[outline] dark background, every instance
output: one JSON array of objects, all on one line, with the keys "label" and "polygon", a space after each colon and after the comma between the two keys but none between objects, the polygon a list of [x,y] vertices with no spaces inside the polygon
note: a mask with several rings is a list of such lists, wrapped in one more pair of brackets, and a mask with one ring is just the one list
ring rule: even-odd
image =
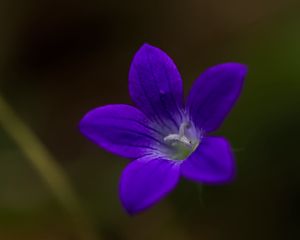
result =
[{"label": "dark background", "polygon": [[[1,0],[0,8],[0,92],[23,120],[34,131],[63,168],[70,179],[90,217],[100,239],[115,240],[254,240],[300,239],[300,167],[299,150],[300,120],[300,61],[300,1],[284,0],[246,0],[242,1],[192,0],[154,1],[48,0]],[[127,78],[129,66],[134,53],[145,41],[164,50],[173,58],[181,72],[187,92],[193,81],[206,67],[226,61],[236,61],[245,63],[250,67],[244,91],[239,102],[217,134],[226,136],[230,140],[235,151],[238,165],[238,178],[232,185],[200,188],[197,184],[183,180],[172,194],[153,208],[135,217],[129,217],[121,207],[118,198],[118,183],[120,174],[127,161],[104,151],[85,139],[78,131],[78,122],[87,111],[95,107],[111,103],[131,103],[127,88]],[[77,235],[77,229],[44,182],[8,134],[0,127],[0,239],[7,240],[58,240],[85,239]]]}]

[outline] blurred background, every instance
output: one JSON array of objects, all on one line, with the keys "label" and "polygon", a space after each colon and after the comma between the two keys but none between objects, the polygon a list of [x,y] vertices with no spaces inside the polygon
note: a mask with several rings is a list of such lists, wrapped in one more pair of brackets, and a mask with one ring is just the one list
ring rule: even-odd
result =
[{"label": "blurred background", "polygon": [[[135,0],[119,1],[83,0],[1,0],[0,8],[0,92],[24,123],[28,125],[52,154],[65,172],[77,194],[93,229],[78,231],[77,217],[70,214],[63,208],[38,172],[4,128],[0,125],[0,239],[7,240],[90,240],[87,231],[93,231],[99,240],[235,240],[300,239],[300,172],[299,146],[300,124],[300,2],[296,0],[230,0],[226,1],[208,0],[139,1]],[[225,61],[236,61],[248,64],[250,70],[241,99],[217,134],[226,136],[232,143],[238,163],[238,178],[233,184],[224,186],[201,186],[185,180],[165,199],[151,209],[132,218],[124,212],[118,199],[118,185],[120,173],[128,161],[108,153],[86,140],[78,131],[78,122],[87,111],[95,107],[111,103],[131,103],[128,92],[128,71],[133,54],[145,41],[167,52],[175,61],[183,77],[186,94],[194,79],[206,68]]]}]

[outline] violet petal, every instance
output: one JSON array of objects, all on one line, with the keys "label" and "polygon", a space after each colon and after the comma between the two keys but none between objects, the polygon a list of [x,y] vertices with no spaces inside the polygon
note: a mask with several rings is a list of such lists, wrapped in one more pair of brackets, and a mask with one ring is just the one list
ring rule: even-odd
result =
[{"label": "violet petal", "polygon": [[178,127],[178,118],[183,105],[183,90],[181,77],[172,59],[165,53],[161,50],[145,43],[136,53],[132,62],[129,74],[129,90],[132,99],[139,108],[150,118],[163,125],[166,124],[165,119],[170,120],[170,123]]},{"label": "violet petal", "polygon": [[204,137],[196,150],[182,163],[181,168],[181,172],[183,176],[187,178],[201,183],[212,184],[217,184],[226,183],[232,181],[235,175],[235,163],[233,155],[229,144],[227,140],[221,137]]},{"label": "violet petal", "polygon": [[132,106],[121,104],[117,104],[115,105],[108,105],[94,109],[87,113],[80,122],[80,130],[85,136],[106,150],[124,157],[133,158],[138,158],[150,152],[155,151],[157,145],[161,144],[155,137],[155,133],[149,128],[148,123],[149,121],[145,115],[140,111]]},{"label": "violet petal", "polygon": [[200,76],[195,82],[190,92],[187,102],[187,108],[194,122],[199,128],[203,129],[207,132],[213,131],[221,125],[226,116],[233,106],[240,94],[247,71],[247,67],[245,65],[237,63],[225,63],[210,68],[200,75]]},{"label": "violet petal", "polygon": [[141,158],[130,163],[124,170],[121,177],[119,192],[122,204],[129,214],[135,214],[151,206],[167,195],[176,185],[179,179],[180,172],[179,169],[179,164],[176,162],[159,158],[154,158],[149,156],[147,157]]}]

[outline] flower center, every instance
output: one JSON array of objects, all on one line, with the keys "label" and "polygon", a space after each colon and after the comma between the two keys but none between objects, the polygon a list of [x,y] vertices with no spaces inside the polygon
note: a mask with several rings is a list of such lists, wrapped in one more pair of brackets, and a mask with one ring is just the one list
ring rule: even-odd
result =
[{"label": "flower center", "polygon": [[165,137],[164,136],[164,141],[169,145],[171,149],[170,154],[169,154],[172,159],[177,160],[182,160],[189,156],[196,148],[199,144],[200,140],[195,137],[193,133],[195,132],[189,129],[191,128],[190,123],[184,122],[180,125],[179,131],[178,133],[170,134]]}]

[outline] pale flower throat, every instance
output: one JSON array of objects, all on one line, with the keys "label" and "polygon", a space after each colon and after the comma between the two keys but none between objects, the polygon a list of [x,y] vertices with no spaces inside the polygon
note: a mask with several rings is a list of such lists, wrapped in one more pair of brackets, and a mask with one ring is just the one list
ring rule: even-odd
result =
[{"label": "pale flower throat", "polygon": [[184,122],[180,124],[179,133],[170,134],[165,137],[164,136],[164,140],[172,149],[170,156],[172,159],[177,160],[182,160],[189,156],[196,148],[199,144],[201,140],[198,139],[189,132],[192,132],[187,130],[190,128],[190,124],[186,122]]}]

